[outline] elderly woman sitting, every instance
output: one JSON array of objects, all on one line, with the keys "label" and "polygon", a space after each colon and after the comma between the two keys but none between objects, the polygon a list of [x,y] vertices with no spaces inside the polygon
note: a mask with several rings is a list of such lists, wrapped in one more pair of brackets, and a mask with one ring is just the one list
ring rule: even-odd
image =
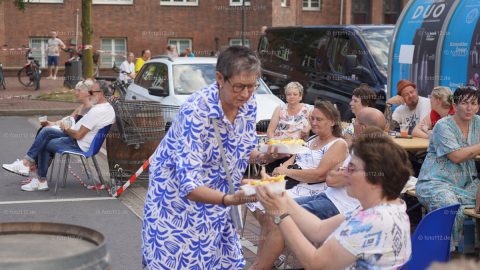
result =
[{"label": "elderly woman sitting", "polygon": [[[285,193],[278,195],[272,194],[266,186],[257,188],[257,197],[281,231],[289,246],[293,251],[303,267],[310,269],[395,269],[404,265],[409,258],[411,252],[410,227],[405,203],[398,197],[411,172],[408,159],[407,153],[387,136],[379,128],[367,128],[365,133],[354,140],[352,147],[352,158],[345,173],[348,177],[347,192],[350,196],[357,198],[362,206],[344,215],[340,214],[325,220],[321,220],[300,206]],[[311,242],[324,243],[317,249]]]},{"label": "elderly woman sitting", "polygon": [[[347,158],[348,152],[347,144],[345,140],[341,138],[340,115],[338,111],[330,101],[317,101],[310,117],[310,122],[312,130],[316,137],[310,140],[307,145],[310,150],[303,154],[295,155],[282,165],[274,170],[274,175],[285,175],[291,179],[287,182],[287,189],[290,188],[288,184],[295,181],[301,182],[287,191],[291,197],[298,197],[315,195],[322,192],[326,189],[325,180],[328,172],[335,168],[335,166],[343,161]],[[258,254],[258,258],[262,258],[268,261],[276,259],[271,257],[280,254],[285,244],[282,240],[272,236],[273,231],[271,227],[275,226],[270,218],[261,211],[256,211],[255,215],[261,224],[261,234]],[[257,208],[263,210],[262,204],[256,203],[254,204],[248,204],[249,209],[253,211]],[[290,166],[295,164],[299,167],[295,169]]]},{"label": "elderly woman sitting", "polygon": [[433,89],[430,96],[431,111],[430,114],[423,118],[415,127],[412,132],[413,136],[427,139],[431,136],[433,128],[438,121],[439,120],[444,117],[455,114],[455,109],[453,106],[453,96],[450,88],[446,87],[438,86]]},{"label": "elderly woman sitting", "polygon": [[443,118],[435,126],[431,136],[426,158],[421,169],[416,187],[416,194],[420,202],[431,211],[446,206],[458,203],[462,205],[457,214],[453,231],[452,248],[458,244],[462,231],[464,217],[463,210],[467,205],[476,205],[476,210],[480,211],[480,193],[479,186],[480,182],[478,178],[474,158],[480,154],[480,116],[476,115],[479,109],[480,96],[474,87],[463,87],[457,89],[454,94],[454,106],[456,110],[455,115]]}]

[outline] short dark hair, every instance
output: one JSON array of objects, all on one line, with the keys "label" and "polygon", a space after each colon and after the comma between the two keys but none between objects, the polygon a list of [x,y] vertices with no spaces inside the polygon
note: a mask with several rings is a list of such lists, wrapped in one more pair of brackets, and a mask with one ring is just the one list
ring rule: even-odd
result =
[{"label": "short dark hair", "polygon": [[376,99],[376,94],[368,84],[362,83],[359,87],[355,88],[352,95],[360,99],[362,105],[365,106],[371,107],[375,107]]},{"label": "short dark hair", "polygon": [[406,151],[396,143],[380,129],[376,127],[367,127],[362,134],[355,138],[352,145],[351,150],[354,155],[362,160],[365,165],[364,171],[368,182],[375,185],[380,185],[382,188],[382,193],[383,197],[392,200],[398,198],[402,190],[412,173],[411,164]]},{"label": "short dark hair", "polygon": [[473,98],[476,99],[479,104],[480,102],[480,96],[477,88],[473,86],[464,86],[456,89],[453,96],[454,101],[457,106],[460,102]]},{"label": "short dark hair", "polygon": [[340,114],[337,108],[330,101],[322,100],[316,100],[315,103],[314,108],[320,110],[329,120],[334,122],[334,126],[332,128],[332,132],[333,136],[337,137],[337,138],[342,136],[342,129],[340,123],[341,123],[340,118]]},{"label": "short dark hair", "polygon": [[216,67],[216,71],[220,72],[224,76],[224,80],[230,78],[243,72],[252,73],[256,73],[260,78],[261,74],[261,65],[260,61],[254,52],[250,49],[246,47],[242,46],[230,46],[221,52],[218,57]]}]

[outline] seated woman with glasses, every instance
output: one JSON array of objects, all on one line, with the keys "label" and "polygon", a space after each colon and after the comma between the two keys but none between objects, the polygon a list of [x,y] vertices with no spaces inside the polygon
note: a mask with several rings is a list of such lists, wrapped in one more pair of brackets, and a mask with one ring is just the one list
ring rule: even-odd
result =
[{"label": "seated woman with glasses", "polygon": [[415,127],[412,132],[413,137],[426,138],[427,140],[431,136],[433,128],[437,122],[437,121],[446,116],[455,114],[455,109],[453,105],[453,96],[451,90],[447,87],[439,86],[434,88],[429,96],[431,106],[431,110],[430,114],[422,119]]},{"label": "seated woman with glasses", "polygon": [[[328,173],[347,158],[348,154],[347,142],[341,137],[340,116],[338,111],[330,101],[316,101],[310,117],[310,124],[315,137],[308,142],[307,146],[310,150],[303,154],[298,154],[293,156],[287,161],[273,171],[273,175],[285,175],[287,179],[287,193],[293,198],[316,195],[322,193],[326,188],[325,181]],[[273,222],[264,212],[263,206],[259,203],[251,203],[246,205],[254,214],[261,225],[261,233],[259,245],[259,253],[277,256],[283,249],[283,243],[276,243],[273,241],[265,241],[268,239],[273,239],[270,234],[272,233]],[[289,183],[295,182],[299,184],[292,187]]]},{"label": "seated woman with glasses", "polygon": [[[286,192],[279,195],[270,192],[268,186],[257,187],[257,197],[280,230],[288,245],[304,268],[309,269],[395,269],[399,268],[407,262],[411,253],[410,226],[405,203],[399,198],[401,190],[409,178],[411,171],[407,153],[379,128],[369,127],[359,136],[354,139],[351,150],[352,158],[345,172],[348,182],[346,187],[348,195],[358,199],[360,203],[359,207],[353,211],[337,215],[327,219],[321,220],[296,203]],[[318,249],[313,243],[323,243]]]},{"label": "seated woman with glasses", "polygon": [[480,210],[480,182],[475,164],[475,157],[480,154],[480,116],[476,115],[479,109],[480,94],[474,87],[461,87],[456,89],[453,96],[456,113],[452,116],[445,117],[438,121],[433,129],[430,139],[426,157],[421,169],[416,186],[416,194],[419,201],[430,211],[454,204],[461,204],[454,225],[451,244],[452,249],[457,246],[462,236],[464,215],[463,210],[468,206],[475,206],[478,214]]}]

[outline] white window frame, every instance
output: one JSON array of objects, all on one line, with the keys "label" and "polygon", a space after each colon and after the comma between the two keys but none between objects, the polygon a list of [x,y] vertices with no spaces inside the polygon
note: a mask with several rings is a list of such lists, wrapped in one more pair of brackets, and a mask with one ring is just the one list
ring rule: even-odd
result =
[{"label": "white window frame", "polygon": [[245,6],[249,6],[251,5],[251,1],[249,0],[230,0],[229,3],[230,1],[230,6],[241,6],[243,5],[243,1],[245,1]]},{"label": "white window frame", "polygon": [[133,5],[133,0],[92,0],[92,4],[97,5],[95,4],[104,5]]},{"label": "white window frame", "polygon": [[186,48],[182,49],[181,46],[180,42],[188,42],[188,48],[190,48],[193,52],[192,42],[193,44],[192,39],[184,38],[176,38],[172,39],[168,39],[167,43],[170,45],[176,46],[177,52],[180,57],[181,52],[182,54]]},{"label": "white window frame", "polygon": [[[240,38],[232,38],[229,40],[229,44],[230,46],[234,46],[236,45],[241,46],[242,42],[241,43],[242,39]],[[246,38],[244,39],[245,45],[243,46],[250,48],[250,40]]]},{"label": "white window frame", "polygon": [[[39,61],[40,67],[47,67],[47,53],[46,49],[48,42],[49,37],[30,37],[29,40],[29,48],[32,48],[32,55],[35,59]],[[38,51],[38,47],[33,48],[33,40],[39,40],[41,45],[40,46],[40,54]]]},{"label": "white window frame", "polygon": [[[128,51],[127,44],[127,39],[123,37],[102,37],[100,43],[101,48],[102,52],[100,56],[100,67],[105,68],[111,68],[115,62],[118,68],[121,64],[126,58],[126,57]],[[120,41],[118,40],[122,40],[125,44],[125,51],[123,52],[117,52],[115,49],[115,42]],[[107,41],[110,40],[111,46],[111,51],[106,51],[102,46],[105,40],[106,41]],[[109,58],[111,57],[111,60],[109,62],[104,59]],[[116,61],[116,59],[120,59],[118,58],[122,59]]]},{"label": "white window frame", "polygon": [[290,0],[281,0],[281,7],[289,7],[290,5]]},{"label": "white window frame", "polygon": [[62,3],[65,1],[63,0],[23,0],[23,2],[28,3]]},{"label": "white window frame", "polygon": [[[321,10],[322,2],[322,0],[302,0],[302,10],[307,11],[317,11]],[[312,7],[312,1],[318,1],[319,5],[318,7]],[[303,7],[304,1],[307,1],[308,5],[307,7]]]},{"label": "white window frame", "polygon": [[174,2],[174,0],[160,0],[160,5],[169,6],[198,6],[199,4],[199,0],[193,0],[193,2],[188,2],[192,0],[182,0],[182,2]]}]

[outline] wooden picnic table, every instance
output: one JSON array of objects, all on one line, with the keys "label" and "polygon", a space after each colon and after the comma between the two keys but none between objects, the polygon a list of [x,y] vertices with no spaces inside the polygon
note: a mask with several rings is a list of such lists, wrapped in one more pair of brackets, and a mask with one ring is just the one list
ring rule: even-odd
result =
[{"label": "wooden picnic table", "polygon": [[414,137],[412,138],[393,138],[394,142],[395,142],[403,148],[408,151],[425,151],[428,147],[429,143],[428,139]]}]

